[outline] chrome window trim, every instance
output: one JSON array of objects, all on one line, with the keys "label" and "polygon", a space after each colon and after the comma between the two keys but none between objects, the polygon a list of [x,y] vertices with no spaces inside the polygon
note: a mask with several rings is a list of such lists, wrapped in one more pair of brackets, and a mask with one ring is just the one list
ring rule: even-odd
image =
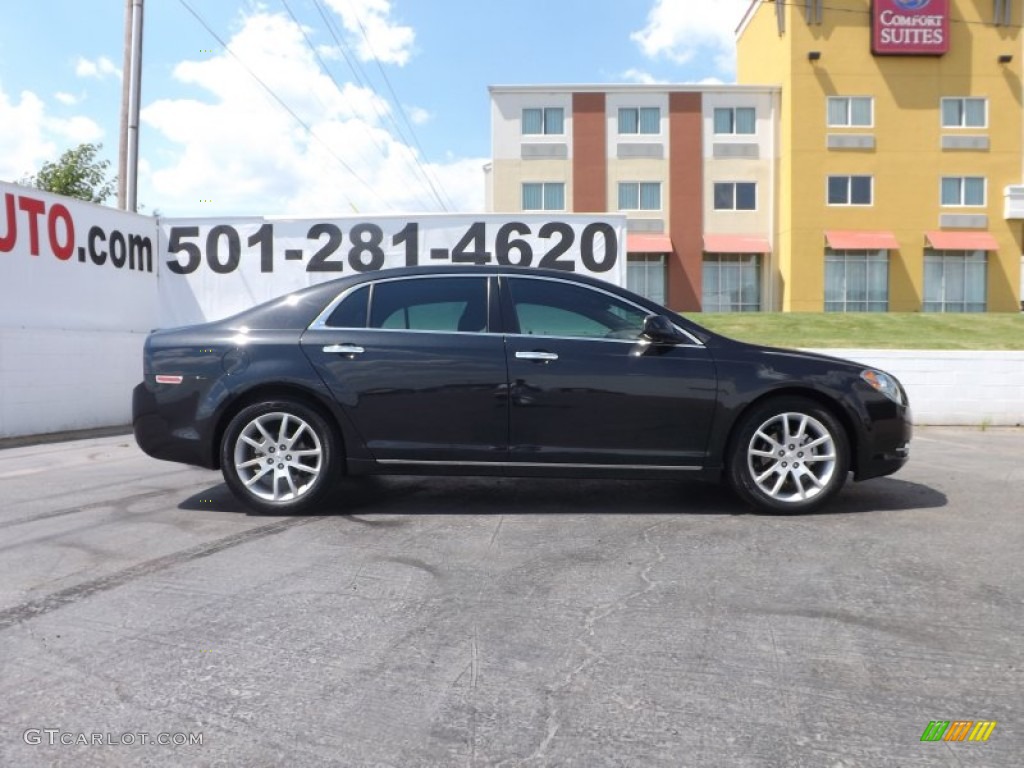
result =
[{"label": "chrome window trim", "polygon": [[[652,311],[624,297],[598,287],[577,283],[573,281],[545,275],[533,275],[517,273],[510,273],[500,272],[497,276],[505,278],[527,279],[563,283],[604,294],[612,298],[627,304],[646,314],[655,314]],[[600,341],[624,341],[631,344],[637,344],[642,339],[632,340],[605,339],[596,337],[568,336],[549,336],[537,334],[519,334],[507,333],[509,337],[543,338]],[[692,344],[681,344],[676,346],[694,346],[705,347],[700,341],[685,329],[672,322],[673,327],[692,341]]]},{"label": "chrome window trim", "polygon": [[491,299],[489,279],[492,275],[486,274],[474,274],[445,273],[441,274],[427,274],[384,277],[357,284],[346,289],[336,296],[305,330],[370,331],[398,331],[414,333],[439,333],[473,335],[502,335],[494,332],[429,331],[410,329],[386,329],[372,328],[367,325],[359,328],[329,326],[325,323],[337,306],[345,300],[348,296],[365,287],[372,292],[368,300],[368,308],[372,306],[372,293],[375,286],[380,283],[425,278],[429,279],[446,278],[472,278],[483,279],[486,284],[488,300],[488,315]]},{"label": "chrome window trim", "polygon": [[[305,330],[360,331],[393,332],[483,336],[505,336],[517,338],[613,342],[635,345],[646,340],[612,339],[577,336],[551,336],[535,334],[519,334],[488,331],[483,332],[439,331],[412,329],[389,329],[364,327],[360,328],[349,328],[329,326],[325,323],[338,305],[356,291],[365,288],[371,291],[367,306],[372,306],[372,292],[377,283],[416,279],[461,278],[481,278],[487,281],[488,303],[492,300],[490,277],[526,279],[562,283],[598,292],[629,305],[647,314],[655,314],[651,310],[603,288],[578,283],[571,280],[545,275],[535,275],[503,271],[492,273],[450,273],[410,275],[378,278],[349,287],[336,296]],[[691,341],[677,346],[689,348],[693,347],[704,348],[704,344],[684,328],[672,322],[675,329]]]},{"label": "chrome window trim", "polygon": [[486,467],[549,468],[594,469],[604,470],[611,469],[674,471],[701,471],[703,467],[696,465],[654,465],[632,464],[606,464],[546,462],[480,461],[453,461],[402,459],[377,459],[375,463],[385,465],[457,466]]}]

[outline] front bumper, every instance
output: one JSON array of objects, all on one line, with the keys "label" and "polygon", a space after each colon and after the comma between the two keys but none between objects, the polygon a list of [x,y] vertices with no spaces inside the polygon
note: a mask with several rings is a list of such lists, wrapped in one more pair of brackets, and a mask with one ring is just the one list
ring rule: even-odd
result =
[{"label": "front bumper", "polygon": [[855,480],[861,480],[893,474],[905,465],[909,459],[911,438],[913,431],[910,406],[896,406],[896,413],[889,418],[875,422],[860,451]]}]

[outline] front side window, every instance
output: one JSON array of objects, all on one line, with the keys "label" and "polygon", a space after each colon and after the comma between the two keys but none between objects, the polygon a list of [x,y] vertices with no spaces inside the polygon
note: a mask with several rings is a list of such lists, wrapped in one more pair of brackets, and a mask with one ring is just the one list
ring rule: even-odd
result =
[{"label": "front side window", "polygon": [[760,311],[761,278],[760,273],[760,254],[728,254],[708,253],[703,257],[702,276],[702,312],[729,312]]},{"label": "front side window", "polygon": [[756,184],[752,182],[715,182],[713,193],[715,210],[724,211],[732,210],[739,211],[756,210]]},{"label": "front side window", "polygon": [[640,134],[655,135],[660,133],[660,107],[644,107],[640,108],[631,107],[627,108],[620,108],[618,112],[618,134]]},{"label": "front side window", "polygon": [[888,310],[888,294],[889,257],[887,250],[840,250],[826,249],[825,266],[825,312],[884,312]]},{"label": "front side window", "polygon": [[751,107],[738,107],[734,108],[714,108],[714,133],[718,135],[751,135],[755,133],[756,119],[756,110]]},{"label": "front side window", "polygon": [[657,182],[624,182],[619,184],[618,189],[619,210],[661,210],[661,184]]},{"label": "front side window", "polygon": [[833,127],[871,127],[873,123],[873,99],[869,97],[829,97],[827,105],[828,126]]},{"label": "front side window", "polygon": [[987,100],[983,98],[943,98],[941,102],[942,124],[943,128],[985,128],[987,124]]},{"label": "front side window", "polygon": [[873,199],[873,180],[871,176],[828,176],[827,199],[829,205],[871,206]]},{"label": "front side window", "polygon": [[985,206],[985,179],[981,177],[943,177],[941,181],[941,205],[950,207],[963,206]]},{"label": "front side window", "polygon": [[426,278],[383,281],[375,284],[370,298],[369,327],[377,329],[448,332],[483,332],[487,330],[488,307],[487,281],[484,277],[435,277]]},{"label": "front side window", "polygon": [[560,107],[548,107],[546,108],[525,108],[522,113],[522,133],[526,135],[560,135],[564,133],[564,110]]},{"label": "front side window", "polygon": [[543,210],[561,211],[565,209],[564,182],[538,182],[536,183],[523,183],[522,188],[522,211]]},{"label": "front side window", "polygon": [[987,252],[982,250],[966,251],[926,249],[924,259],[924,295],[923,310],[927,312],[984,312],[987,308]]},{"label": "front side window", "polygon": [[649,312],[603,292],[558,281],[526,278],[510,278],[508,282],[520,334],[527,335],[588,338],[637,339],[642,332],[644,321]]}]

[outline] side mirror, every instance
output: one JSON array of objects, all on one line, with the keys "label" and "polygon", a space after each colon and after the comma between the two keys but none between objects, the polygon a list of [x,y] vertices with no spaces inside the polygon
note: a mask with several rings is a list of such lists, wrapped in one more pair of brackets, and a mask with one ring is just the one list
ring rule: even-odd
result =
[{"label": "side mirror", "polygon": [[661,343],[678,343],[680,340],[680,334],[669,320],[663,316],[656,314],[652,314],[645,317],[642,333],[643,336],[654,342]]}]

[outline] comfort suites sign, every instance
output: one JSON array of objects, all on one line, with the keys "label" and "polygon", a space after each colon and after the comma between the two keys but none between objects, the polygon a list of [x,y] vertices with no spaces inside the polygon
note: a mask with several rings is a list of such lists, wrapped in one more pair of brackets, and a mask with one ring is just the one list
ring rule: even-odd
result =
[{"label": "comfort suites sign", "polygon": [[949,0],[872,0],[872,50],[875,55],[943,55],[949,50]]}]

